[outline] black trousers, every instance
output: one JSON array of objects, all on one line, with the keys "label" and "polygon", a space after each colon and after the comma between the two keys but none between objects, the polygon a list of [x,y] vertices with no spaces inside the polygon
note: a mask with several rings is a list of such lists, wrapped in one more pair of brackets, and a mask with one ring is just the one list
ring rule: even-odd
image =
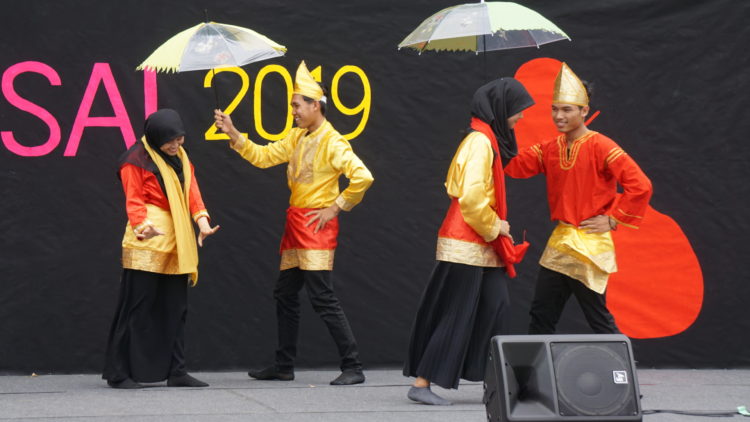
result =
[{"label": "black trousers", "polygon": [[509,329],[509,307],[510,303],[506,279],[502,268],[486,268],[463,264],[438,261],[423,293],[410,335],[409,349],[403,372],[406,377],[422,377],[444,388],[457,389],[461,378],[473,381],[484,380],[486,363],[491,338],[496,335],[507,334]]},{"label": "black trousers", "polygon": [[299,292],[304,286],[313,308],[326,325],[337,346],[341,361],[340,366],[341,370],[353,369],[360,370],[362,366],[359,356],[357,345],[350,326],[338,299],[334,294],[331,278],[331,271],[306,271],[296,267],[281,271],[274,292],[276,307],[278,338],[278,347],[276,351],[276,365],[280,370],[289,371],[293,370],[297,349],[300,309]]},{"label": "black trousers", "polygon": [[139,382],[156,382],[165,380],[170,376],[178,376],[186,373],[184,350],[184,331],[187,313],[187,295],[188,275],[168,275],[136,270],[123,269],[117,308],[111,326],[107,345],[103,378],[115,382],[130,378]]},{"label": "black trousers", "polygon": [[565,305],[571,295],[575,296],[591,329],[597,334],[608,334],[619,333],[613,317],[607,308],[604,295],[595,292],[587,287],[580,281],[544,267],[540,267],[535,293],[530,312],[531,320],[528,330],[529,334],[555,334],[556,327]]}]

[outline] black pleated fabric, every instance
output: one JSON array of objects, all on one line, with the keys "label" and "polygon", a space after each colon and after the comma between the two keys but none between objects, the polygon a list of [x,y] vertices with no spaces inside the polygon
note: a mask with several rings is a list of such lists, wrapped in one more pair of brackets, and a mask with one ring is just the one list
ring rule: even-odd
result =
[{"label": "black pleated fabric", "polygon": [[118,303],[109,334],[103,378],[115,382],[130,378],[138,382],[156,382],[165,380],[171,375],[179,376],[185,374],[184,341],[184,329],[187,313],[187,297],[188,275],[167,275],[124,268],[121,283]]},{"label": "black pleated fabric", "polygon": [[495,335],[507,334],[509,326],[509,299],[506,281],[502,268],[488,268],[438,261],[422,297],[412,330],[408,354],[403,371],[403,375],[414,377],[420,376],[441,387],[457,389],[461,378],[471,381],[483,381],[490,340]]}]

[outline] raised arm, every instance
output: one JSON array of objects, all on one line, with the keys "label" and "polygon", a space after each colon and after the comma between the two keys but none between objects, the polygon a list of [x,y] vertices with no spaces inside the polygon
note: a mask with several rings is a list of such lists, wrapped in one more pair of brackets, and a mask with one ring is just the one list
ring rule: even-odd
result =
[{"label": "raised arm", "polygon": [[286,138],[282,140],[264,145],[259,145],[245,138],[234,126],[231,117],[219,110],[215,110],[215,123],[218,129],[227,134],[230,138],[230,146],[236,151],[245,159],[255,166],[261,168],[266,168],[288,162],[292,152],[293,147],[290,143],[290,139]]},{"label": "raised arm", "polygon": [[504,169],[504,172],[511,177],[516,178],[528,178],[544,172],[541,144],[536,144],[519,152],[519,154],[511,160]]}]

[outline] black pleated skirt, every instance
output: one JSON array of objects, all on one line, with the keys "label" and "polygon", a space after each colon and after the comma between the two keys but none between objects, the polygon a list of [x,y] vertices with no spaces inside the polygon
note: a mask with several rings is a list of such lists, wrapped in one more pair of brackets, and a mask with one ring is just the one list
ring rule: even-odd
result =
[{"label": "black pleated skirt", "polygon": [[438,261],[422,297],[412,329],[408,353],[403,372],[405,376],[422,377],[444,388],[457,388],[461,378],[471,381],[483,381],[490,340],[495,335],[507,334],[509,327],[509,298],[506,279],[503,268],[486,268],[462,264]]},{"label": "black pleated skirt", "polygon": [[165,380],[171,375],[179,376],[186,373],[184,359],[184,330],[187,313],[187,297],[188,275],[168,275],[136,270],[124,269],[122,276],[117,308],[112,322],[107,345],[103,378],[115,382],[128,378],[138,382],[156,382]]}]

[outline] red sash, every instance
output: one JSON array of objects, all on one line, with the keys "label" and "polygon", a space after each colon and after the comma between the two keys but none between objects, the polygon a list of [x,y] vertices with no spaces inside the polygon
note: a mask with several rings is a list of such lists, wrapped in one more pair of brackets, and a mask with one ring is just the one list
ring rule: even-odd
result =
[{"label": "red sash", "polygon": [[287,215],[284,233],[281,241],[280,252],[291,249],[322,250],[334,250],[337,246],[337,237],[339,229],[338,217],[328,221],[324,227],[316,233],[313,233],[317,224],[317,220],[312,224],[305,226],[312,216],[305,216],[307,212],[318,210],[314,208],[305,208],[289,207],[287,211]]},{"label": "red sash", "polygon": [[[493,162],[493,178],[495,194],[495,210],[500,219],[507,220],[507,212],[504,173],[502,166],[502,162],[496,137],[490,126],[486,123],[478,118],[472,117],[471,122],[471,128],[484,134],[491,142],[492,147],[496,157]],[[505,236],[499,236],[490,243],[498,255],[505,265],[506,271],[509,277],[514,278],[516,274],[513,264],[521,262],[530,244],[524,240],[520,245],[514,245],[512,240]]]}]

